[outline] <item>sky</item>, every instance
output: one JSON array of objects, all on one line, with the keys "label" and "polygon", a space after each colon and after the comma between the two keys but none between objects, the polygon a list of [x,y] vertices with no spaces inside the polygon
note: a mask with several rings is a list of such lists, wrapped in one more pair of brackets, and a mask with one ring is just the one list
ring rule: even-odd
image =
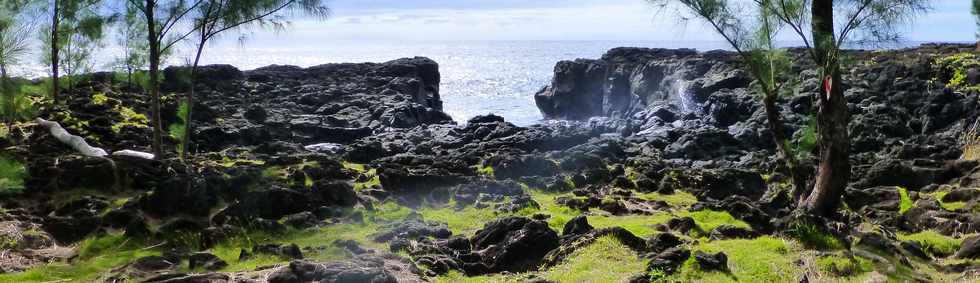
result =
[{"label": "sky", "polygon": [[[290,29],[284,32],[258,31],[249,36],[250,44],[278,44],[284,42],[299,42],[345,40],[547,40],[679,41],[713,41],[721,40],[700,21],[681,21],[673,10],[659,9],[641,0],[326,0],[333,13],[327,20],[294,19]],[[903,28],[906,39],[914,41],[942,41],[961,42],[974,41],[976,26],[969,12],[969,0],[935,0],[932,12],[918,17]]]}]

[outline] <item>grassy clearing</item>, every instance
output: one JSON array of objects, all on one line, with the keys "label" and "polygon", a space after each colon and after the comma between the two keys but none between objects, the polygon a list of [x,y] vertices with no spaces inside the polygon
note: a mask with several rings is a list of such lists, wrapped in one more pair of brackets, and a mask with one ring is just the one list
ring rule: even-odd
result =
[{"label": "grassy clearing", "polygon": [[160,255],[159,251],[144,249],[145,244],[136,242],[120,234],[113,234],[87,239],[78,245],[79,255],[77,260],[71,263],[57,262],[33,268],[23,272],[17,273],[0,274],[0,282],[94,282],[108,270],[130,262],[138,258],[154,255]]},{"label": "grassy clearing", "polygon": [[953,254],[958,250],[961,244],[961,240],[940,234],[931,230],[927,230],[918,233],[910,234],[902,234],[898,235],[898,238],[903,241],[911,241],[920,244],[925,250],[938,257],[941,257]]},{"label": "grassy clearing", "polygon": [[692,256],[682,267],[679,273],[670,278],[684,282],[798,282],[799,267],[795,264],[799,257],[799,248],[794,242],[769,236],[765,236],[750,240],[746,239],[715,241],[704,243],[694,249],[710,253],[721,252],[727,253],[729,271],[725,272],[714,271],[710,272],[702,271]]}]

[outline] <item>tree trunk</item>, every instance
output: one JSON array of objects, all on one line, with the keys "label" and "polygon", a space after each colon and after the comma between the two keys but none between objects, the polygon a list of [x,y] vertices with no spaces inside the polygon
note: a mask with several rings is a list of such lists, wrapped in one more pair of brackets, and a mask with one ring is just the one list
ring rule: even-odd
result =
[{"label": "tree trunk", "polygon": [[57,104],[59,100],[59,48],[58,44],[59,36],[60,17],[59,12],[59,0],[54,0],[52,16],[51,39],[50,53],[51,52],[52,92],[52,98],[55,104]]},{"label": "tree trunk", "polygon": [[199,65],[199,61],[206,43],[206,39],[202,35],[202,39],[197,47],[196,55],[190,73],[190,82],[189,91],[186,98],[187,108],[187,116],[185,122],[184,133],[182,143],[182,147],[181,158],[183,158],[189,150],[191,136],[193,124],[192,120],[192,116],[194,103],[195,87],[196,71]]},{"label": "tree trunk", "polygon": [[147,20],[149,51],[149,83],[151,98],[151,117],[153,130],[152,139],[152,149],[155,156],[162,157],[162,125],[160,109],[160,98],[158,82],[160,58],[160,44],[156,30],[154,11],[155,0],[146,0],[144,12]]},{"label": "tree trunk", "polygon": [[777,93],[766,93],[763,99],[764,108],[766,112],[769,129],[774,142],[780,155],[788,171],[794,186],[794,194],[799,194],[804,188],[806,184],[806,180],[800,173],[797,160],[787,146],[787,138],[785,134],[785,127],[782,121],[781,115],[776,105]]},{"label": "tree trunk", "polygon": [[815,184],[811,193],[804,203],[804,208],[813,215],[828,216],[836,211],[840,203],[841,197],[846,187],[850,176],[848,123],[849,119],[847,104],[842,87],[840,67],[838,59],[838,48],[834,37],[834,17],[832,0],[813,0],[812,5],[812,25],[816,62],[823,69],[821,73],[823,83],[819,93],[819,107],[817,115],[817,127],[821,161],[817,172]]},{"label": "tree trunk", "polygon": [[0,103],[0,109],[0,113],[6,113],[1,117],[8,131],[12,130],[12,123],[13,119],[12,116],[13,112],[8,106],[12,105],[13,92],[7,89],[13,87],[9,84],[11,84],[10,79],[8,76],[6,68],[6,63],[0,63],[0,94],[7,97],[0,99],[4,103]]}]

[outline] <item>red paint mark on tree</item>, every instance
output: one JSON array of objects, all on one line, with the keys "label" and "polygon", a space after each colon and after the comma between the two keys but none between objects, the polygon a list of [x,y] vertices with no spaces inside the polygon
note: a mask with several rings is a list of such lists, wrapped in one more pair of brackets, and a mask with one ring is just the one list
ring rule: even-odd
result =
[{"label": "red paint mark on tree", "polygon": [[832,77],[828,75],[828,76],[825,77],[823,84],[824,86],[824,90],[826,94],[826,98],[829,100],[831,98],[833,87],[833,81]]}]

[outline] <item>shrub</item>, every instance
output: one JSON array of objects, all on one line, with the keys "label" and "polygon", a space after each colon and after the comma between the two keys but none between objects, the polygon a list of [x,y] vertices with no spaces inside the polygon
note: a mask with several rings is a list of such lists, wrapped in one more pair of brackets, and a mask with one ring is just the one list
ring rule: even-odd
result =
[{"label": "shrub", "polygon": [[947,56],[935,59],[934,66],[936,67],[937,75],[933,80],[944,84],[949,88],[966,93],[980,93],[980,85],[972,85],[967,80],[967,74],[970,69],[980,68],[980,55],[972,53],[961,53]]}]

